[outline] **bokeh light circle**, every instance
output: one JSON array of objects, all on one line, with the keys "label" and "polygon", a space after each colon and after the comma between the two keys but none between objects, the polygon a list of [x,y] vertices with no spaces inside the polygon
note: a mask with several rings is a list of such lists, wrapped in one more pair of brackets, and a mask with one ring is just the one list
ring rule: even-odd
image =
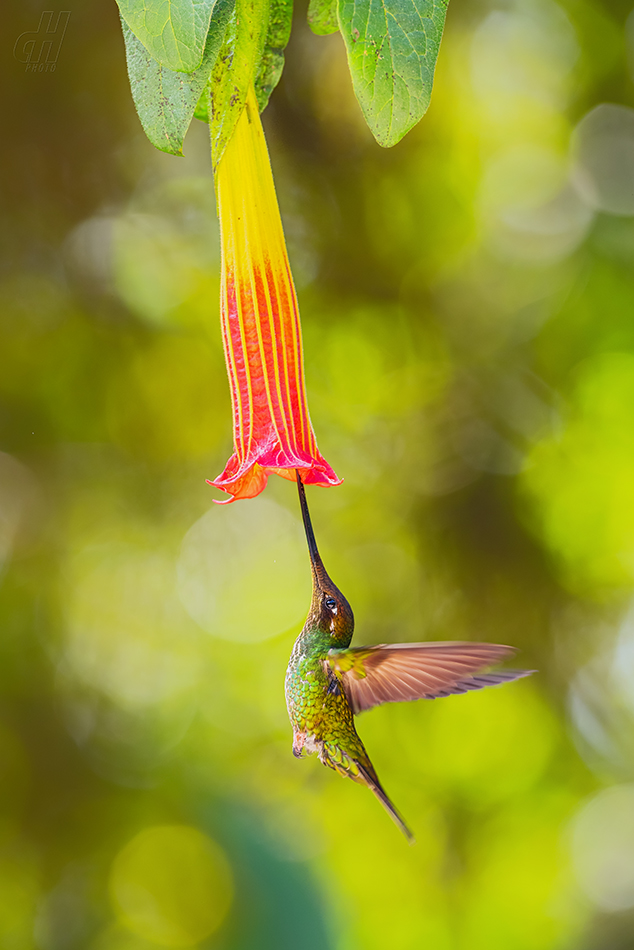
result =
[{"label": "bokeh light circle", "polygon": [[575,159],[573,179],[579,193],[589,206],[597,210],[616,215],[634,215],[634,109],[610,103],[602,103],[590,111],[577,126],[573,139],[573,148]]},{"label": "bokeh light circle", "polygon": [[216,505],[198,520],[185,535],[178,564],[178,588],[181,601],[192,618],[204,629],[219,638],[241,642],[258,642],[277,635],[302,622],[310,596],[310,575],[301,522],[287,510],[270,499],[260,496],[251,500],[222,507]]},{"label": "bokeh light circle", "polygon": [[118,920],[136,935],[167,947],[185,947],[192,946],[216,931],[226,916],[233,898],[233,881],[230,866],[222,849],[206,835],[189,825],[162,825],[148,828],[136,835],[116,856],[110,872],[110,895]]},{"label": "bokeh light circle", "polygon": [[634,785],[620,785],[603,790],[586,804],[575,817],[572,827],[572,854],[576,876],[585,894],[597,905],[607,911],[625,910],[634,906]]}]

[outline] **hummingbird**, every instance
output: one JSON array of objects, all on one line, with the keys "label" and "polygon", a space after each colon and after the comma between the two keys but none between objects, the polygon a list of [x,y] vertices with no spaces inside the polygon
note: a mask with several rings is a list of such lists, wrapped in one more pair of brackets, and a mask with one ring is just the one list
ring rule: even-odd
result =
[{"label": "hummingbird", "polygon": [[301,510],[311,563],[313,588],[309,614],[292,650],[285,680],[286,701],[293,732],[292,753],[299,758],[304,753],[317,753],[323,764],[371,790],[410,842],[414,842],[413,834],[383,788],[362,741],[356,731],[354,717],[364,711],[384,703],[438,698],[504,683],[529,675],[533,670],[487,672],[488,668],[516,653],[514,647],[487,643],[460,641],[379,644],[372,646],[350,647],[354,629],[354,616],[350,604],[329,576],[319,555],[300,472],[296,471]]}]

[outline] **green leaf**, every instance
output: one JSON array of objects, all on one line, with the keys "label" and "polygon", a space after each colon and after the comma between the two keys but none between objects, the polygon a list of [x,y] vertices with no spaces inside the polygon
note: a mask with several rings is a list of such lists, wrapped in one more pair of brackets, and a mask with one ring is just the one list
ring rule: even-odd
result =
[{"label": "green leaf", "polygon": [[132,32],[156,61],[170,70],[190,73],[197,69],[202,63],[214,0],[117,0],[121,15]]},{"label": "green leaf", "polygon": [[310,0],[307,19],[312,32],[318,35],[327,35],[339,31],[339,25],[337,15],[337,0]]},{"label": "green leaf", "polygon": [[270,0],[269,24],[263,53],[255,85],[255,90],[260,112],[264,110],[274,89],[279,81],[284,67],[284,55],[283,51],[289,41],[292,23],[293,0]]},{"label": "green leaf", "polygon": [[229,21],[224,42],[211,75],[209,101],[211,145],[213,167],[216,169],[245,104],[249,87],[254,84],[259,71],[269,24],[270,0],[236,0],[236,8]]},{"label": "green leaf", "polygon": [[150,56],[143,44],[137,39],[122,19],[122,24],[130,84],[135,106],[144,129],[151,143],[159,149],[177,155],[182,155],[183,141],[198,102],[207,84],[222,44],[228,20],[233,8],[234,0],[216,0],[201,66],[192,73],[176,72],[162,66]]},{"label": "green leaf", "polygon": [[280,80],[284,65],[284,54],[282,50],[276,49],[265,49],[262,58],[259,72],[255,84],[255,88],[259,111],[262,112],[266,107],[272,92]]},{"label": "green leaf", "polygon": [[365,118],[378,143],[386,148],[396,144],[423,116],[429,105],[436,61],[443,30],[448,0],[339,0],[338,17],[345,43],[355,92]]},{"label": "green leaf", "polygon": [[211,85],[211,74],[208,81],[205,85],[205,88],[201,94],[194,111],[194,118],[209,124],[209,100]]},{"label": "green leaf", "polygon": [[[268,30],[258,72],[255,81],[255,90],[260,112],[266,107],[271,93],[279,81],[284,65],[284,57],[283,50],[287,44],[290,37],[292,21],[293,0],[270,0],[269,19]],[[209,122],[209,95],[204,91],[194,111],[194,117]]]}]

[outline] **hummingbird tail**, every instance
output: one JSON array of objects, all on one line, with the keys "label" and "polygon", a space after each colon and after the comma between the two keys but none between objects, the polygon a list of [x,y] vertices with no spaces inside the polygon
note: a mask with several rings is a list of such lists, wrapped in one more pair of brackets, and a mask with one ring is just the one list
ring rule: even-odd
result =
[{"label": "hummingbird tail", "polygon": [[410,844],[415,844],[415,838],[413,833],[387,795],[381,785],[375,773],[370,771],[357,761],[357,764],[364,782],[381,803],[397,826],[398,826],[408,840]]}]

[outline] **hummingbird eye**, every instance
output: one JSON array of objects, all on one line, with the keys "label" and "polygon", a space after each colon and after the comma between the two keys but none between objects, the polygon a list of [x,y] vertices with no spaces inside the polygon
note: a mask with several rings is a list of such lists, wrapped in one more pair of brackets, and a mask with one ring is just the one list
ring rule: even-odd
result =
[{"label": "hummingbird eye", "polygon": [[336,601],[332,598],[330,597],[325,599],[325,605],[328,609],[333,610],[337,609],[336,608]]}]

